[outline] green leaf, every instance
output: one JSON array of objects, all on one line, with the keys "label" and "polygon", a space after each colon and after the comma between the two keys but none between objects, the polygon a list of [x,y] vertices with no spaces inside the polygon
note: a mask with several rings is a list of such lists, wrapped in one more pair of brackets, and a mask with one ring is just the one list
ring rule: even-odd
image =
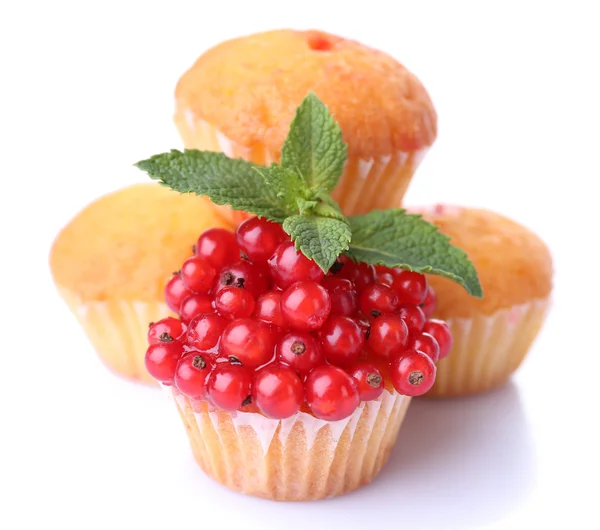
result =
[{"label": "green leaf", "polygon": [[274,192],[280,202],[288,211],[297,213],[298,206],[297,199],[310,196],[311,192],[300,175],[294,171],[284,168],[277,164],[273,164],[269,167],[257,166],[253,167],[262,177],[267,186]]},{"label": "green leaf", "polygon": [[295,215],[286,219],[283,224],[284,231],[289,234],[295,243],[295,248],[300,250],[303,254],[317,263],[323,271],[327,272],[341,253],[349,248],[349,243],[352,236],[347,222],[330,218],[315,216]]},{"label": "green leaf", "polygon": [[303,101],[297,110],[282,150],[281,163],[284,168],[292,169],[296,171],[303,177],[309,188],[316,191],[320,189],[329,192],[335,187],[342,173],[347,156],[347,147],[342,138],[341,130],[327,108],[314,94],[310,93]]},{"label": "green leaf", "polygon": [[148,173],[150,177],[181,193],[191,193],[208,196],[215,204],[231,206],[234,210],[241,210],[281,222],[290,215],[297,213],[295,209],[290,208],[286,201],[280,198],[276,189],[266,183],[260,173],[256,170],[259,166],[241,159],[232,159],[221,153],[193,150],[173,151],[156,155],[134,165]]},{"label": "green leaf", "polygon": [[482,297],[482,288],[475,268],[463,251],[451,245],[447,236],[439,232],[436,226],[424,221],[420,215],[407,214],[405,210],[394,209],[383,211],[374,211],[368,214],[350,217],[349,221],[352,232],[352,240],[348,254],[356,261],[362,261],[375,265],[384,265],[390,267],[399,267],[422,273],[434,274],[446,277],[460,284],[473,296]]},{"label": "green leaf", "polygon": [[308,200],[301,198],[297,198],[296,201],[300,214],[305,215],[310,215],[318,204],[317,200]]}]

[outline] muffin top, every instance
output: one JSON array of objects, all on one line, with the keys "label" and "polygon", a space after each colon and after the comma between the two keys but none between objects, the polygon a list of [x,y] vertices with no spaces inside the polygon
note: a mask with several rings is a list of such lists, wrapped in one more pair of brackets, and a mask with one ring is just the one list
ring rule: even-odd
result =
[{"label": "muffin top", "polygon": [[131,300],[149,301],[162,300],[164,286],[171,273],[177,270],[185,258],[192,255],[192,246],[202,231],[212,226],[227,226],[213,213],[214,209],[207,199],[194,196],[183,196],[169,189],[151,183],[130,186],[102,197],[86,207],[61,231],[54,243],[50,257],[50,265],[55,282],[61,287],[68,288],[87,301],[101,301],[116,297]]},{"label": "muffin top", "polygon": [[397,151],[411,151],[430,146],[436,137],[437,117],[428,93],[418,79],[392,57],[354,41],[319,31],[277,30],[239,38],[222,43],[203,54],[179,81],[176,90],[176,102],[178,107],[213,125],[230,140],[247,147],[259,144],[275,151],[280,151],[297,106],[311,90],[326,104],[341,127],[350,155],[364,158],[389,155]]},{"label": "muffin top", "polygon": [[457,284],[439,276],[427,276],[437,295],[437,307],[435,316],[444,319],[456,317],[470,317],[477,314],[491,314],[497,310],[528,302],[548,296],[552,288],[553,265],[549,250],[542,240],[526,228],[503,216],[483,209],[471,209],[454,206],[438,205],[431,208],[417,210],[424,218],[438,226],[440,231],[450,236],[452,243],[466,252],[477,270],[483,289],[483,299],[472,298]]}]

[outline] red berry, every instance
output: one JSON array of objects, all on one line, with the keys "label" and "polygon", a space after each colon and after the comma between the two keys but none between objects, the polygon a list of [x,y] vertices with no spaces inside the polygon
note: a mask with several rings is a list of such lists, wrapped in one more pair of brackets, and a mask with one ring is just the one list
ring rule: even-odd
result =
[{"label": "red berry", "polygon": [[349,280],[335,276],[325,276],[320,284],[328,291],[331,302],[331,314],[346,316],[353,316],[357,309],[357,295],[353,284]]},{"label": "red berry", "polygon": [[427,333],[433,336],[438,343],[440,348],[439,355],[439,359],[446,357],[450,352],[452,348],[453,340],[449,325],[444,321],[435,319],[431,319],[426,322],[423,328],[423,332]]},{"label": "red berry", "polygon": [[224,355],[235,358],[245,366],[251,368],[256,368],[265,364],[273,358],[275,345],[275,337],[269,325],[261,321],[248,318],[235,320],[228,325],[224,331],[221,340],[221,348]]},{"label": "red berry", "polygon": [[294,248],[294,244],[290,241],[285,241],[278,246],[268,263],[273,280],[278,287],[285,289],[298,281],[309,280],[318,282],[324,277],[324,273],[316,263]]},{"label": "red berry", "polygon": [[214,309],[210,297],[206,294],[192,294],[183,300],[179,312],[180,317],[183,322],[188,323],[195,317],[201,314],[214,313]]},{"label": "red berry", "polygon": [[337,261],[343,265],[337,274],[338,276],[349,280],[354,284],[357,291],[360,292],[369,284],[375,283],[376,279],[376,274],[374,266],[363,263],[355,263],[345,256],[341,256]]},{"label": "red berry", "polygon": [[225,287],[216,294],[215,299],[215,306],[218,312],[224,317],[232,319],[249,317],[253,313],[255,305],[255,301],[251,293],[247,290],[234,287]]},{"label": "red berry", "polygon": [[188,345],[202,351],[210,350],[216,346],[224,330],[228,323],[228,321],[222,317],[214,313],[212,314],[201,314],[194,318],[189,324],[186,339]]},{"label": "red berry", "polygon": [[275,350],[277,359],[295,370],[299,375],[303,377],[316,367],[324,363],[324,354],[320,344],[313,336],[307,333],[299,332],[290,332],[280,339],[277,344]]},{"label": "red berry", "polygon": [[148,344],[155,344],[161,342],[171,342],[180,338],[184,331],[183,323],[177,319],[172,317],[168,317],[150,325],[148,332]]},{"label": "red berry", "polygon": [[353,377],[356,383],[359,394],[360,401],[368,401],[376,399],[382,394],[385,387],[383,377],[379,369],[374,364],[368,363],[362,363],[354,365],[349,371],[349,374]]},{"label": "red berry", "polygon": [[380,284],[371,284],[366,286],[361,295],[360,300],[360,307],[363,313],[376,317],[380,316],[381,314],[392,313],[397,309],[398,303],[398,297],[390,287]]},{"label": "red berry", "polygon": [[195,254],[204,260],[217,271],[230,264],[240,259],[240,250],[236,240],[235,234],[227,230],[220,228],[212,228],[204,232],[199,238],[195,247]]},{"label": "red berry", "polygon": [[150,345],[145,354],[145,365],[148,372],[153,378],[161,382],[169,384],[173,382],[177,364],[183,353],[183,344],[177,340],[172,342],[164,342]]},{"label": "red berry", "polygon": [[395,278],[394,274],[391,269],[387,268],[382,268],[386,270],[379,270],[379,267],[376,267],[377,271],[377,282],[386,286],[391,287],[393,284]]},{"label": "red berry", "polygon": [[262,368],[256,373],[253,385],[253,396],[254,402],[263,414],[269,418],[282,419],[295,415],[299,410],[304,400],[303,385],[295,371],[289,367],[277,364],[271,364]]},{"label": "red berry", "polygon": [[365,334],[359,325],[353,320],[347,317],[335,316],[331,316],[319,331],[319,335],[326,358],[328,362],[335,365],[344,367],[350,364],[356,359],[363,349],[365,342]]},{"label": "red berry", "polygon": [[191,257],[183,263],[180,274],[183,281],[188,289],[196,293],[207,293],[212,285],[217,271],[206,261],[198,257]]},{"label": "red berry", "polygon": [[422,331],[426,321],[426,318],[421,308],[413,305],[403,305],[399,307],[398,316],[406,323],[410,335],[414,335],[419,333]]},{"label": "red berry", "polygon": [[433,385],[435,381],[436,367],[431,358],[426,354],[413,350],[408,350],[393,360],[390,365],[390,376],[395,389],[401,394],[409,396],[419,396],[427,392]]},{"label": "red berry", "polygon": [[178,314],[182,303],[185,298],[192,294],[185,285],[179,274],[174,274],[165,287],[164,294],[166,305],[174,312]]},{"label": "red berry", "polygon": [[420,306],[424,313],[427,318],[431,317],[435,311],[437,300],[435,293],[432,287],[428,285],[427,293],[424,300],[420,305]]},{"label": "red berry", "polygon": [[244,221],[237,227],[236,231],[237,241],[241,249],[251,262],[266,263],[268,259],[272,256],[278,246],[287,236],[280,224],[256,217],[252,217]]},{"label": "red berry", "polygon": [[212,362],[205,357],[197,353],[192,352],[180,359],[177,365],[174,378],[174,385],[184,394],[192,398],[200,399],[205,397],[207,380],[214,366]]},{"label": "red berry", "polygon": [[213,296],[226,287],[231,287],[242,288],[250,292],[255,299],[268,290],[268,280],[262,268],[245,260],[240,260],[221,269],[215,281],[213,288]]},{"label": "red berry", "polygon": [[397,293],[401,304],[419,305],[423,302],[427,293],[428,284],[424,275],[414,272],[400,269],[400,271],[396,273],[394,281],[392,285],[393,290]]},{"label": "red berry", "polygon": [[215,367],[208,380],[207,388],[207,392],[214,405],[221,409],[231,411],[236,410],[250,402],[252,377],[252,371],[248,368],[243,366],[226,363],[221,363]]},{"label": "red berry", "polygon": [[359,405],[359,396],[356,383],[352,377],[338,367],[327,365],[323,365],[316,368],[309,374],[305,384],[306,397],[308,405],[315,416],[326,421],[336,421],[341,420],[351,415]]},{"label": "red berry", "polygon": [[329,296],[326,290],[320,285],[313,281],[300,281],[291,286],[282,294],[281,307],[283,315],[290,326],[294,329],[306,331],[319,329],[324,323],[330,314],[331,304]]},{"label": "red berry", "polygon": [[423,332],[415,336],[413,339],[409,341],[408,348],[416,350],[426,354],[431,358],[434,363],[438,361],[440,354],[440,346],[434,337],[428,333]]},{"label": "red berry", "polygon": [[401,352],[406,348],[408,337],[408,329],[406,324],[398,315],[382,315],[374,320],[368,332],[367,341],[367,345],[370,352],[379,357],[390,360],[392,356]]},{"label": "red berry", "polygon": [[254,315],[257,318],[280,328],[284,327],[286,323],[281,310],[281,301],[282,293],[277,291],[270,291],[262,295],[258,300],[257,299]]}]

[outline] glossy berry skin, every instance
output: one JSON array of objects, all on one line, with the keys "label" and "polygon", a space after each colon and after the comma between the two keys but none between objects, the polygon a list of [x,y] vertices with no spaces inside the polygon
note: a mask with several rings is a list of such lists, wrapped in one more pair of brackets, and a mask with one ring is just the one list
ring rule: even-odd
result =
[{"label": "glossy berry skin", "polygon": [[264,269],[245,260],[240,260],[221,269],[215,280],[212,291],[214,296],[226,287],[233,287],[248,290],[255,299],[268,290],[268,281]]},{"label": "glossy berry skin", "polygon": [[177,365],[174,378],[174,385],[178,388],[180,392],[189,397],[197,399],[204,398],[206,393],[206,381],[215,365],[206,357],[192,351],[180,359]]},{"label": "glossy berry skin", "polygon": [[379,369],[373,364],[365,362],[354,365],[349,371],[348,371],[355,381],[358,389],[360,401],[368,401],[377,399],[383,392],[385,385],[383,377]]},{"label": "glossy berry skin", "polygon": [[179,312],[180,317],[183,322],[187,324],[195,317],[202,314],[214,313],[214,310],[211,299],[207,294],[192,294],[183,300]]},{"label": "glossy berry skin", "polygon": [[236,229],[236,235],[238,244],[242,252],[247,256],[249,260],[255,263],[266,263],[268,259],[272,256],[278,246],[288,237],[280,224],[256,217],[252,217],[242,222]]},{"label": "glossy berry skin", "polygon": [[420,307],[412,305],[401,305],[398,310],[398,316],[403,320],[404,320],[408,328],[409,335],[416,335],[422,331],[426,321],[425,315]]},{"label": "glossy berry skin", "polygon": [[195,246],[195,255],[202,259],[216,270],[219,271],[225,266],[234,262],[240,259],[240,250],[234,233],[221,228],[212,228],[204,232],[199,238]]},{"label": "glossy berry skin", "polygon": [[309,374],[305,383],[306,400],[312,412],[316,417],[328,421],[336,421],[341,420],[351,415],[359,405],[359,395],[356,383],[353,378],[341,369],[330,365],[323,365],[316,368]]},{"label": "glossy berry skin", "polygon": [[433,361],[428,355],[414,350],[407,350],[401,355],[395,358],[390,365],[390,378],[395,389],[401,394],[413,397],[422,395],[428,391],[433,385],[435,381],[436,367]]},{"label": "glossy berry skin", "polygon": [[391,288],[397,293],[401,304],[419,305],[423,302],[427,293],[428,284],[424,275],[415,272],[399,269],[398,268]]},{"label": "glossy berry skin", "polygon": [[212,350],[218,344],[222,334],[229,321],[218,315],[214,314],[203,314],[196,317],[189,324],[186,337],[186,342],[189,346],[202,351]]},{"label": "glossy berry skin", "polygon": [[237,359],[245,366],[249,368],[256,368],[265,364],[273,358],[275,346],[275,337],[269,325],[259,320],[247,318],[235,320],[228,325],[223,332],[221,340],[221,348],[222,354],[228,357]]},{"label": "glossy berry skin", "polygon": [[178,319],[172,317],[168,317],[150,325],[148,332],[148,343],[149,345],[161,342],[171,342],[180,338],[184,331],[183,323]]},{"label": "glossy berry skin", "polygon": [[300,332],[290,332],[281,338],[277,343],[275,351],[277,360],[289,366],[298,373],[301,377],[305,377],[312,370],[325,362],[324,354],[320,343],[313,336],[308,333]]},{"label": "glossy berry skin", "polygon": [[145,354],[145,365],[148,372],[153,378],[163,383],[172,384],[178,362],[183,354],[183,344],[177,340],[172,342],[164,342],[150,345]]},{"label": "glossy berry skin", "polygon": [[347,317],[335,316],[331,316],[319,331],[319,335],[326,360],[333,365],[344,367],[350,365],[356,359],[363,349],[365,342],[365,334],[359,325],[353,320]]},{"label": "glossy berry skin", "polygon": [[225,287],[216,294],[215,299],[215,308],[220,315],[226,318],[233,319],[250,317],[254,311],[255,305],[255,301],[253,296],[248,290],[235,287]]},{"label": "glossy berry skin", "polygon": [[438,343],[434,337],[427,333],[423,332],[413,337],[409,342],[408,348],[422,352],[429,356],[435,364],[439,360],[440,352],[440,348]]},{"label": "glossy berry skin", "polygon": [[283,328],[286,324],[286,323],[281,310],[281,301],[282,293],[277,291],[269,291],[261,296],[257,301],[254,312],[254,316],[260,320],[267,322],[279,328]]},{"label": "glossy berry skin", "polygon": [[304,391],[302,383],[293,368],[278,364],[271,364],[262,368],[256,373],[253,384],[253,400],[255,404],[265,416],[275,419],[283,419],[294,415],[299,411],[304,399]]},{"label": "glossy berry skin", "polygon": [[187,259],[183,264],[180,273],[180,275],[184,283],[189,290],[196,293],[207,293],[210,289],[216,275],[216,270],[206,261],[201,258],[195,256]]},{"label": "glossy berry skin", "polygon": [[166,305],[175,313],[179,313],[180,308],[183,300],[192,294],[185,285],[179,274],[174,274],[165,287],[164,294]]},{"label": "glossy berry skin", "polygon": [[294,244],[290,241],[285,241],[279,245],[268,262],[271,275],[275,284],[282,289],[286,289],[298,281],[311,280],[318,283],[324,276],[324,273],[316,263],[305,256],[294,248]]},{"label": "glossy berry skin", "polygon": [[439,360],[449,355],[452,348],[453,340],[449,325],[444,321],[432,319],[426,322],[423,328],[423,332],[432,335],[438,343],[440,348],[439,355]]},{"label": "glossy berry skin", "polygon": [[435,311],[437,303],[437,298],[433,289],[431,286],[428,286],[427,292],[424,301],[420,305],[420,306],[424,313],[427,318],[431,318],[431,317]]},{"label": "glossy berry skin", "polygon": [[394,274],[392,270],[387,268],[382,268],[386,270],[380,270],[376,266],[377,272],[377,282],[383,285],[390,287],[392,286],[395,278]]},{"label": "glossy berry skin", "polygon": [[382,314],[392,313],[398,308],[398,297],[391,288],[385,285],[373,283],[366,286],[362,292],[360,298],[360,306],[362,313],[376,317]]},{"label": "glossy berry skin", "polygon": [[231,411],[237,410],[246,402],[251,394],[251,388],[253,373],[249,368],[238,365],[234,365],[227,363],[221,363],[216,366],[208,379],[207,388],[207,392],[209,397],[215,406],[224,410]]},{"label": "glossy berry skin", "polygon": [[281,304],[282,313],[286,321],[290,327],[297,330],[308,331],[319,329],[327,319],[331,310],[331,304],[329,296],[326,290],[320,285],[313,281],[300,281],[288,288],[282,295]]},{"label": "glossy berry skin", "polygon": [[337,274],[337,276],[347,279],[353,283],[357,291],[360,292],[368,285],[376,282],[376,273],[375,269],[372,265],[368,265],[364,263],[356,263],[344,256],[342,256],[337,260],[344,265]]},{"label": "glossy berry skin", "polygon": [[397,315],[382,315],[374,320],[368,333],[368,337],[366,343],[369,351],[374,355],[383,359],[390,360],[393,356],[402,352],[406,347],[408,339],[408,328],[405,322]]},{"label": "glossy berry skin", "polygon": [[331,314],[343,316],[351,316],[355,314],[357,309],[357,294],[353,284],[349,280],[335,276],[327,276],[321,281],[321,285],[326,289],[329,294],[331,302]]}]

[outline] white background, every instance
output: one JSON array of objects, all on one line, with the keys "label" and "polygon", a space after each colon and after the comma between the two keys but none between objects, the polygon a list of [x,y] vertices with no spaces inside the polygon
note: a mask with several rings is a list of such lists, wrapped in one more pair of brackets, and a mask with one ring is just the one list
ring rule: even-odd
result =
[{"label": "white background", "polygon": [[[597,183],[600,178],[599,19],[594,2],[359,2],[208,2],[199,0],[187,3],[75,2],[5,2],[0,9],[1,277],[0,528],[242,528],[246,529],[367,528],[537,528],[554,523],[569,528],[600,528],[598,509],[599,436],[598,387],[598,230]],[[103,193],[145,179],[131,164],[145,156],[181,145],[172,121],[174,83],[204,49],[227,38],[276,27],[319,28],[354,38],[393,54],[419,76],[432,95],[440,117],[439,137],[410,188],[408,203],[452,202],[489,207],[515,218],[538,232],[549,244],[555,257],[556,277],[553,312],[527,360],[508,386],[481,397],[443,402],[416,401],[411,407],[390,463],[372,485],[343,498],[306,504],[277,504],[236,495],[209,481],[195,465],[176,412],[161,393],[114,378],[98,361],[85,336],[54,291],[46,262],[52,238],[80,208]]]}]

